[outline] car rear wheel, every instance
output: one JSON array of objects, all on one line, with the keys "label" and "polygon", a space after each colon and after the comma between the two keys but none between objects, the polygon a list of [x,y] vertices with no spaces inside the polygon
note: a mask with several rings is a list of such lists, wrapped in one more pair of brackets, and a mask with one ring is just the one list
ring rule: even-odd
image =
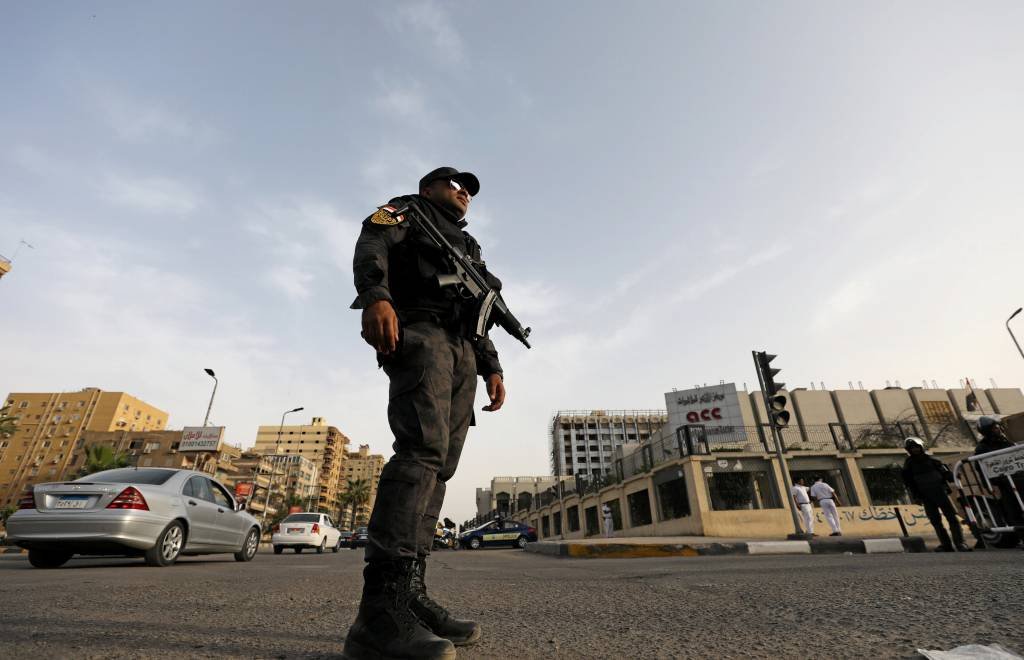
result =
[{"label": "car rear wheel", "polygon": [[340,537],[339,537],[338,541],[334,547],[332,548],[332,552],[337,553],[338,553],[341,547],[342,543],[342,541]]},{"label": "car rear wheel", "polygon": [[246,538],[240,551],[234,554],[235,561],[244,562],[251,561],[254,557],[258,549],[259,541],[259,532],[257,528],[252,528]]},{"label": "car rear wheel", "polygon": [[316,552],[319,554],[323,554],[326,548],[326,542],[327,542],[326,538],[327,537],[323,538],[320,545],[316,548]]},{"label": "car rear wheel", "polygon": [[274,554],[282,554],[284,549],[283,546],[274,546],[273,549]]},{"label": "car rear wheel", "polygon": [[474,550],[479,549],[481,545],[481,541],[479,537],[473,537],[469,542],[469,547]]},{"label": "car rear wheel", "polygon": [[172,565],[177,560],[184,545],[185,536],[182,522],[174,521],[167,526],[158,539],[156,545],[145,552],[145,560],[148,565],[160,567]]},{"label": "car rear wheel", "polygon": [[295,554],[301,554],[301,553],[303,549],[301,546],[296,546],[294,549]]},{"label": "car rear wheel", "polygon": [[521,549],[525,549],[528,541],[525,536],[519,536],[516,541],[515,545]]},{"label": "car rear wheel", "polygon": [[29,562],[33,567],[47,569],[60,567],[64,564],[71,558],[73,553],[59,550],[33,549],[29,549]]},{"label": "car rear wheel", "polygon": [[1013,548],[1019,543],[1019,536],[1014,532],[983,532],[981,535],[987,545],[1002,549]]}]

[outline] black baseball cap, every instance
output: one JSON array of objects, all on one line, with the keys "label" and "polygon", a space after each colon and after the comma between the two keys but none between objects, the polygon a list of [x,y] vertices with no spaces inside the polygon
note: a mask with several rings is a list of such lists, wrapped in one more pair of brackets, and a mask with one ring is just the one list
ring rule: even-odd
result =
[{"label": "black baseball cap", "polygon": [[450,167],[439,167],[426,175],[420,180],[419,184],[420,190],[433,181],[443,179],[453,179],[465,187],[468,193],[472,196],[476,196],[479,192],[480,186],[478,178],[472,173],[468,172],[459,172],[456,168]]}]

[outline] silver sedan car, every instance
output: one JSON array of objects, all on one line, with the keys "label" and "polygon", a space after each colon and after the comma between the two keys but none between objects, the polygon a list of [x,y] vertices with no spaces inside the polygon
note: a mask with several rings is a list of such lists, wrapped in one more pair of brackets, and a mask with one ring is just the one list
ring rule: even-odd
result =
[{"label": "silver sedan car", "polygon": [[37,568],[56,568],[67,562],[74,554],[142,556],[150,566],[169,566],[181,555],[232,553],[237,561],[250,561],[257,552],[261,530],[258,521],[237,504],[228,490],[204,474],[195,471],[163,468],[119,468],[95,473],[71,482],[45,483],[26,491],[17,510],[7,521],[9,542],[29,550],[29,562]]}]

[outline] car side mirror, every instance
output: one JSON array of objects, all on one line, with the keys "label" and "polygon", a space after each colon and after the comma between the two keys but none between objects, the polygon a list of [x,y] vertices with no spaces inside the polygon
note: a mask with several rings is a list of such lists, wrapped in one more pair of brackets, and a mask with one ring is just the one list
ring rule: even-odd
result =
[{"label": "car side mirror", "polygon": [[242,499],[235,502],[235,511],[237,512],[244,511],[247,505],[247,500]]}]

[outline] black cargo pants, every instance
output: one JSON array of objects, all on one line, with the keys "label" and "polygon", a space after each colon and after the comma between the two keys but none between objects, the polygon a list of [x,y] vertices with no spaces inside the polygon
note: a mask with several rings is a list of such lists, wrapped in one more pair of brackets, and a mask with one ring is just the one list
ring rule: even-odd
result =
[{"label": "black cargo pants", "polygon": [[383,367],[390,379],[388,418],[395,440],[393,447],[395,453],[383,469],[369,525],[365,559],[370,562],[413,558],[429,554],[448,479],[454,475],[472,418],[476,386],[476,361],[471,342],[427,320],[403,326],[402,342],[398,353],[384,360]]},{"label": "black cargo pants", "polygon": [[[954,545],[958,546],[964,543],[964,539],[961,524],[957,517],[956,510],[946,493],[942,492],[926,493],[922,498],[922,503],[929,521],[935,530],[941,546],[948,548]],[[950,529],[949,535],[945,530],[942,521],[944,515]]]}]

